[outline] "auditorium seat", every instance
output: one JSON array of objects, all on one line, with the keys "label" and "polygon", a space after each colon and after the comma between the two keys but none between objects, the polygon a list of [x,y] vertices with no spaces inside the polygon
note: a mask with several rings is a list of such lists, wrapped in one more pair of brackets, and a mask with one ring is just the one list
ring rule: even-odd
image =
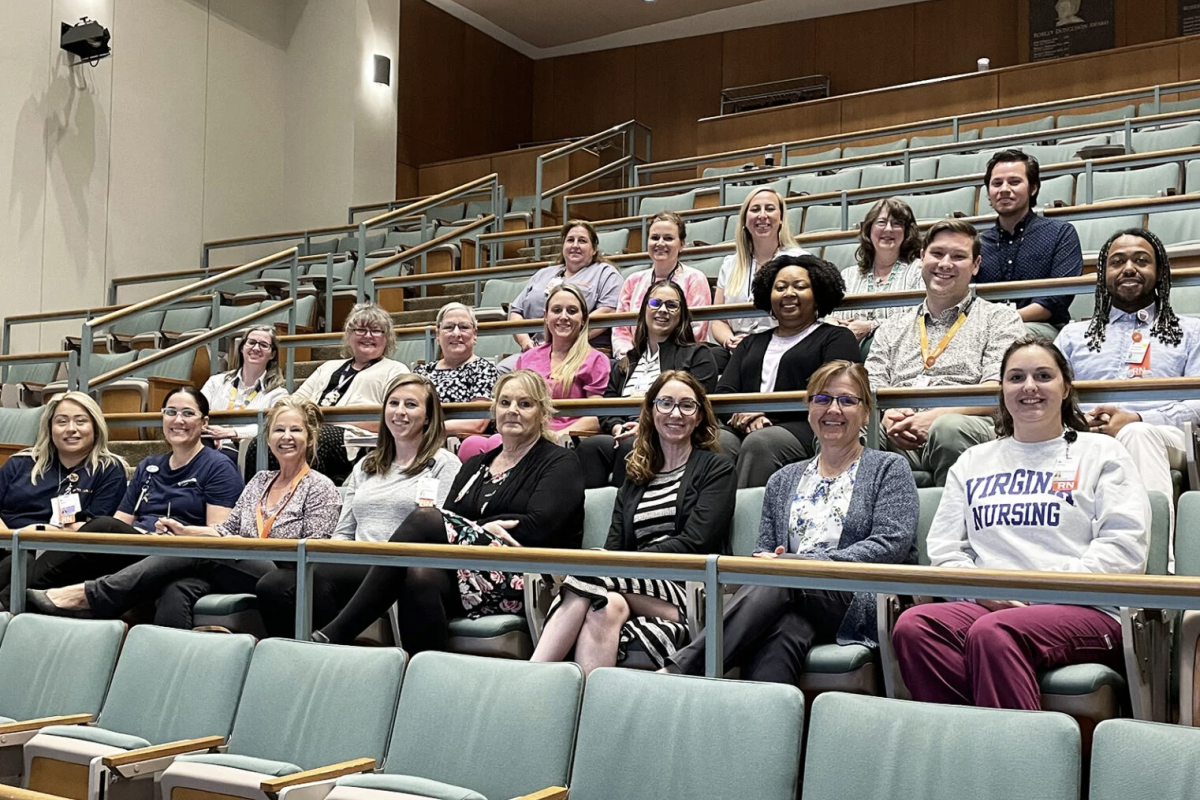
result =
[{"label": "auditorium seat", "polygon": [[334,287],[346,285],[353,280],[353,274],[356,263],[353,259],[346,258],[330,263],[326,261],[320,261],[312,263],[306,274],[298,278],[299,283],[298,294],[302,295],[323,293],[326,287],[330,284]]},{"label": "auditorium seat", "polygon": [[867,145],[849,146],[844,146],[842,152],[843,159],[898,151],[902,151],[908,147],[908,141],[906,137],[895,140]]},{"label": "auditorium seat", "polygon": [[[1200,726],[1200,716],[1197,712],[1197,678],[1200,672],[1200,610],[1191,609],[1183,611],[1177,625],[1177,648],[1173,666],[1178,683],[1179,711],[1179,723],[1186,726]],[[1175,571],[1178,576],[1200,577],[1200,492],[1190,490],[1179,497],[1176,516],[1177,524],[1175,539]]]},{"label": "auditorium seat", "polygon": [[360,253],[368,253],[379,249],[383,247],[386,239],[386,232],[381,232],[377,234],[368,234],[365,239],[365,247],[360,245],[357,235],[347,236],[339,239],[336,252],[341,253],[347,253],[351,252]]},{"label": "auditorium seat", "polygon": [[0,643],[2,643],[6,629],[12,619],[12,615],[9,612],[5,611],[0,613]]},{"label": "auditorium seat", "polygon": [[1180,164],[1174,163],[1167,163],[1154,166],[1124,171],[1099,171],[1092,174],[1093,188],[1092,202],[1164,196],[1180,192],[1182,172]]},{"label": "auditorium seat", "polygon": [[1165,245],[1172,245],[1200,243],[1200,215],[1194,210],[1182,210],[1151,213],[1147,217],[1147,228],[1161,239]]},{"label": "auditorium seat", "polygon": [[764,189],[774,190],[777,195],[786,198],[790,179],[786,177],[769,183],[759,183],[748,185],[727,185],[725,192],[725,198],[724,205],[733,206],[740,206],[746,198]]},{"label": "auditorium seat", "polygon": [[520,294],[527,282],[525,278],[515,279],[494,279],[488,280],[484,283],[480,297],[480,301],[475,311],[477,319],[481,322],[506,320],[508,316],[508,305]]},{"label": "auditorium seat", "polygon": [[23,769],[21,747],[43,727],[53,724],[83,723],[100,713],[126,629],[123,622],[68,619],[23,613],[9,621],[0,646],[0,734],[0,782],[12,785],[20,779]]},{"label": "auditorium seat", "polygon": [[[532,216],[536,206],[536,198],[532,195],[514,197],[511,202],[509,215],[527,216],[530,222],[530,227],[532,227]],[[542,200],[543,220],[543,224],[545,224],[545,215],[552,212],[553,200],[548,198]]]},{"label": "auditorium seat", "polygon": [[696,222],[687,222],[687,240],[689,246],[695,246],[719,244],[725,241],[725,231],[727,224],[727,217],[719,216]]},{"label": "auditorium seat", "polygon": [[130,349],[132,340],[144,331],[155,331],[160,329],[166,314],[165,310],[150,310],[129,315],[118,320],[102,334],[98,337],[94,337],[93,342],[102,342],[105,352],[118,352]]},{"label": "auditorium seat", "polygon": [[904,165],[870,165],[862,167],[860,188],[869,188],[893,185],[916,181],[932,180],[936,177],[938,165],[938,158],[920,158],[911,161],[908,181],[904,178]]},{"label": "auditorium seat", "polygon": [[753,162],[749,162],[743,165],[729,166],[709,167],[702,170],[701,175],[702,178],[712,178],[737,173],[746,170],[754,169],[758,166]]},{"label": "auditorium seat", "polygon": [[825,246],[822,258],[841,269],[849,267],[857,267],[857,259],[856,255],[860,245],[856,242]]},{"label": "auditorium seat", "polygon": [[[264,783],[308,770],[353,759],[373,759],[365,769],[381,764],[393,722],[406,658],[400,649],[338,646],[273,638],[256,645],[225,752],[178,756],[160,777],[162,800],[180,800],[215,795],[261,800],[268,789]],[[278,793],[282,786],[273,785],[270,793]]]},{"label": "auditorium seat", "polygon": [[302,243],[297,245],[300,256],[307,256],[333,253],[337,251],[338,238],[329,238],[317,241],[311,241],[306,245]]},{"label": "auditorium seat", "polygon": [[1089,800],[1162,800],[1195,796],[1196,788],[1200,783],[1200,731],[1182,726],[1127,720],[1107,720],[1096,727],[1091,757]]},{"label": "auditorium seat", "polygon": [[1200,159],[1193,159],[1185,162],[1185,192],[1189,194],[1200,193]]},{"label": "auditorium seat", "polygon": [[[255,643],[251,636],[184,631],[141,624],[131,630],[121,651],[104,704],[95,725],[58,725],[45,727],[24,746],[25,774],[29,776],[28,789],[94,800],[109,796],[153,798],[153,780],[163,769],[136,757],[118,768],[97,762],[90,777],[88,766],[101,757],[205,737],[218,737],[221,745],[229,733]],[[204,750],[215,745],[212,741],[197,744],[179,752]],[[114,786],[129,777],[139,782],[135,785]]]},{"label": "auditorium seat", "polygon": [[1118,121],[1135,117],[1135,109],[1132,103],[1120,107],[1094,112],[1063,114],[1058,115],[1056,127],[1061,128],[1084,125],[1095,123],[1113,121]]},{"label": "auditorium seat", "polygon": [[794,166],[836,160],[843,157],[841,147],[834,147],[830,149],[804,153],[788,153],[786,161],[786,166]]},{"label": "auditorium seat", "polygon": [[823,194],[857,189],[861,187],[862,168],[851,168],[841,170],[830,175],[803,174],[793,177],[790,184],[789,195]]},{"label": "auditorium seat", "polygon": [[[234,306],[241,306],[251,303],[260,303],[266,299],[284,297],[289,296],[291,267],[277,267],[263,270],[259,277],[246,280],[252,288],[236,293],[232,299]],[[310,267],[310,263],[299,263],[297,270],[297,283],[298,289],[300,280],[306,275]]]},{"label": "auditorium seat", "polygon": [[1157,114],[1168,114],[1200,109],[1200,97],[1194,97],[1189,99],[1169,101],[1160,100],[1159,107],[1156,112],[1154,102],[1140,103],[1138,107],[1138,116],[1151,116]]},{"label": "auditorium seat", "polygon": [[630,229],[626,228],[598,232],[597,237],[599,242],[598,251],[607,256],[617,255],[626,252],[629,246]]},{"label": "auditorium seat", "polygon": [[[989,800],[1078,800],[1080,791],[1081,739],[1077,723],[1061,714],[940,705],[827,692],[812,702],[804,770],[803,800],[839,800],[843,798],[871,798],[875,800],[956,800],[985,797]],[[1116,763],[1125,771],[1133,770],[1130,753]]]},{"label": "auditorium seat", "polygon": [[1079,237],[1082,253],[1095,253],[1099,250],[1112,234],[1120,230],[1137,227],[1142,227],[1144,223],[1143,215],[1135,214],[1095,219],[1071,220],[1071,224],[1075,229]]},{"label": "auditorium seat", "polygon": [[60,363],[19,363],[8,366],[7,379],[3,385],[1,406],[12,408],[29,408],[39,406],[43,403],[43,390],[47,385],[56,381],[63,367]]},{"label": "auditorium seat", "polygon": [[1055,126],[1055,119],[1052,114],[1035,120],[1011,124],[992,125],[983,127],[981,135],[982,139],[989,139],[1018,134],[1052,130]]},{"label": "auditorium seat", "polygon": [[[803,233],[812,233],[826,231],[844,231],[841,206],[835,205],[815,205],[806,207],[802,229]],[[854,225],[860,220],[861,212],[857,220],[852,208],[847,221],[847,225]]]},{"label": "auditorium seat", "polygon": [[953,133],[914,136],[909,138],[909,145],[910,149],[960,142],[969,142],[978,140],[980,136],[979,129],[959,130],[958,140],[956,140]]},{"label": "auditorium seat", "polygon": [[1200,122],[1191,122],[1171,127],[1165,127],[1161,129],[1136,131],[1132,133],[1133,153],[1143,153],[1196,147],[1200,146]]},{"label": "auditorium seat", "polygon": [[584,687],[583,671],[574,663],[546,664],[497,660],[434,652],[416,654],[406,672],[383,770],[372,774],[356,774],[337,779],[325,800],[401,800],[416,796],[472,800],[476,798],[513,798],[568,781]]},{"label": "auditorium seat", "polygon": [[652,216],[665,211],[677,212],[691,209],[695,207],[696,190],[686,192],[672,195],[644,197],[640,201],[638,214],[644,216]]},{"label": "auditorium seat", "polygon": [[160,349],[209,327],[212,308],[211,304],[190,307],[170,308],[165,311],[160,327],[156,329],[146,329],[132,338],[130,342],[131,349]]},{"label": "auditorium seat", "polygon": [[968,153],[948,154],[940,156],[938,160],[938,178],[958,177],[972,175],[983,175],[986,170],[986,165],[991,156],[996,151],[986,151],[978,153]]},{"label": "auditorium seat", "polygon": [[719,273],[725,257],[724,254],[696,261],[691,261],[686,264],[701,272],[712,281],[716,281],[719,277]]},{"label": "auditorium seat", "polygon": [[[897,196],[897,198],[909,205],[917,221],[940,219],[952,215],[970,216],[975,215],[976,189],[972,187],[962,187],[962,188],[928,194]],[[852,223],[862,219],[870,205],[865,203],[858,206],[860,212],[851,214]]]}]

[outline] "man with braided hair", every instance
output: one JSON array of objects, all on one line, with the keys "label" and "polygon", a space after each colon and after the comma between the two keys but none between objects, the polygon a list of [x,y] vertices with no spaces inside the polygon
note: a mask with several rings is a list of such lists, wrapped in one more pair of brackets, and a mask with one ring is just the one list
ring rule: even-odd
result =
[{"label": "man with braided hair", "polygon": [[[1170,304],[1170,263],[1162,242],[1148,230],[1133,228],[1114,233],[1099,252],[1095,308],[1090,322],[1074,322],[1064,328],[1055,341],[1070,363],[1078,380],[1157,378],[1200,376],[1200,319],[1177,316]],[[1174,496],[1170,470],[1183,468],[1185,461],[1184,423],[1200,424],[1200,401],[1146,401],[1122,403],[1107,403],[1084,409],[1092,431],[1114,436],[1132,455],[1147,489]],[[1172,503],[1172,530],[1171,562],[1173,567],[1174,512]]]}]

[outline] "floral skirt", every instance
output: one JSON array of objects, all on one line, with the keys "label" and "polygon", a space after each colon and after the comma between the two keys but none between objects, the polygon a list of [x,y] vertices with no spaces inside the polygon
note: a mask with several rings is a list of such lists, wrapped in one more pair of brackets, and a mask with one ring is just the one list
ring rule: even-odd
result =
[{"label": "floral skirt", "polygon": [[[473,619],[498,614],[513,614],[520,615],[524,613],[524,573],[508,573],[496,570],[476,570],[458,569],[457,579],[460,596],[467,617]],[[448,543],[460,545],[506,547],[510,545],[486,531],[475,522],[448,511],[443,511]]]},{"label": "floral skirt", "polygon": [[588,598],[593,609],[603,608],[607,604],[609,592],[628,595],[640,595],[666,601],[678,608],[679,623],[657,617],[639,616],[631,618],[623,625],[619,635],[617,663],[623,662],[627,658],[629,645],[637,641],[660,669],[669,656],[688,643],[690,636],[687,624],[687,601],[683,586],[675,581],[641,579],[567,576],[547,613],[547,621],[561,604],[564,590]]}]

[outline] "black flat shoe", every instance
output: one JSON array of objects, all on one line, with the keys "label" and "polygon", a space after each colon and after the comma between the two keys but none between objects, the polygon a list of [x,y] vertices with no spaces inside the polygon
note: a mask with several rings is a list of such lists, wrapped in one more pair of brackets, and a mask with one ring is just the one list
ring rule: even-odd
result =
[{"label": "black flat shoe", "polygon": [[90,611],[86,610],[65,609],[54,604],[49,598],[46,590],[26,589],[26,603],[29,610],[39,614],[72,618],[91,619]]}]

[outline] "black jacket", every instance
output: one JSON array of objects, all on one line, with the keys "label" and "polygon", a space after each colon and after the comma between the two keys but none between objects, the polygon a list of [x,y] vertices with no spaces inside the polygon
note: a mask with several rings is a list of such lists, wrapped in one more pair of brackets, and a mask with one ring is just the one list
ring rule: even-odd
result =
[{"label": "black jacket", "polygon": [[[715,359],[705,344],[678,345],[668,341],[658,346],[661,371],[680,370],[690,373],[710,394],[714,392],[717,382],[717,371]],[[635,350],[627,352],[628,365],[623,358],[614,360],[609,375],[609,381],[603,396],[607,398],[619,398],[631,373],[640,359],[641,353]],[[636,416],[603,416],[599,421],[601,433],[608,434],[616,424],[638,421]]]},{"label": "black jacket", "polygon": [[[706,554],[727,552],[726,543],[731,524],[736,497],[736,476],[733,462],[726,454],[694,449],[685,467],[676,507],[675,528],[672,536],[645,548],[643,552]],[[632,521],[637,507],[647,488],[636,484],[627,478],[618,491],[615,501],[611,526],[605,545],[606,550],[637,550]]]}]

